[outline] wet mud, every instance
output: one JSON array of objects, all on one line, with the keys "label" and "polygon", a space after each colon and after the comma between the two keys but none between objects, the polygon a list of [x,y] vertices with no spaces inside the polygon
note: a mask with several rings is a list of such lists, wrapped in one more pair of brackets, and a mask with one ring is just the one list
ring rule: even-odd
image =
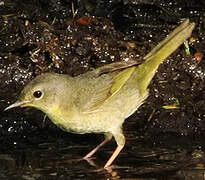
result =
[{"label": "wet mud", "polygon": [[[0,179],[4,180],[13,179],[39,180],[44,179],[130,179],[156,180],[173,179],[179,180],[204,179],[204,163],[205,97],[204,93],[205,87],[205,63],[204,59],[205,31],[204,11],[205,7],[204,1],[165,1],[161,0],[157,1],[150,0],[142,1],[138,0],[86,1],[55,0],[49,1],[34,0],[22,1],[5,0],[0,2],[0,148]],[[104,138],[100,135],[75,135],[63,132],[53,125],[48,118],[45,118],[42,112],[29,108],[22,109],[18,108],[8,112],[3,111],[7,106],[17,100],[19,93],[26,84],[39,74],[46,72],[54,72],[67,74],[74,76],[115,61],[122,61],[135,60],[141,63],[145,55],[161,40],[187,17],[196,23],[196,27],[186,45],[182,46],[161,64],[150,86],[150,96],[137,112],[126,120],[124,124],[124,130],[127,142],[125,147],[110,169],[106,170],[101,169],[116,145],[113,141],[101,149],[90,163],[85,161],[77,161],[100,142]]]}]

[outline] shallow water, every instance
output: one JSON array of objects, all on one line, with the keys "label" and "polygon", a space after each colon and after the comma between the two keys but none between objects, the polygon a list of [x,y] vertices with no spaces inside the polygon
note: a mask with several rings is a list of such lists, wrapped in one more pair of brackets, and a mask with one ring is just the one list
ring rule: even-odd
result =
[{"label": "shallow water", "polygon": [[[73,135],[56,130],[51,130],[38,127],[38,122],[44,118],[37,113],[29,114],[30,110],[23,113],[19,110],[15,113],[2,111],[9,103],[15,102],[19,90],[36,75],[44,71],[49,67],[51,71],[56,71],[74,75],[85,72],[90,69],[113,61],[112,57],[116,57],[115,61],[126,59],[125,54],[138,57],[146,54],[151,47],[156,45],[159,40],[165,37],[171,29],[185,17],[195,22],[197,26],[192,36],[197,40],[189,47],[194,51],[204,53],[204,18],[203,1],[178,1],[174,2],[164,1],[124,1],[125,6],[119,1],[93,1],[95,6],[90,6],[89,1],[23,1],[21,2],[8,0],[0,2],[2,17],[0,23],[1,35],[0,54],[1,64],[0,71],[1,75],[0,102],[0,180],[52,180],[57,179],[61,180],[72,179],[106,179],[165,180],[205,180],[204,131],[205,118],[204,111],[204,69],[205,65],[204,61],[196,63],[193,56],[186,56],[183,48],[161,65],[150,89],[150,96],[145,105],[147,110],[141,111],[132,123],[125,123],[130,126],[125,130],[126,145],[114,163],[112,167],[106,170],[101,169],[116,146],[114,141],[110,142],[96,153],[90,162],[79,160],[100,142],[103,137],[94,135]],[[93,15],[106,17],[112,21],[115,26],[105,20],[94,19],[94,24],[86,29],[84,25],[80,26],[76,23],[77,19],[84,16],[84,7]],[[171,135],[167,133],[149,137],[154,132],[174,132],[185,135],[198,134],[199,138]],[[180,108],[173,111],[163,110],[162,106],[175,103],[174,99],[180,101]],[[137,50],[128,46],[127,41],[136,41]],[[74,2],[74,10],[78,10],[78,15],[74,20],[71,5]],[[95,42],[83,37],[93,37],[94,34],[98,40],[97,48]],[[60,65],[57,57],[62,57],[64,64]],[[122,36],[118,31],[113,31],[113,27],[126,34]],[[56,67],[50,66],[47,60],[53,62]],[[84,55],[91,50],[92,57]],[[110,44],[108,51],[103,44]],[[60,41],[55,41],[58,33]],[[43,44],[35,43],[41,39]],[[54,49],[55,58],[51,58]],[[139,132],[146,137],[139,137]],[[119,43],[119,47],[112,45]],[[106,27],[103,32],[101,27]],[[91,48],[93,43],[96,48]],[[119,2],[118,6],[113,2]],[[122,45],[122,39],[126,40]],[[36,54],[37,50],[43,50]],[[75,41],[80,41],[77,45]]]},{"label": "shallow water", "polygon": [[125,147],[111,167],[106,170],[102,168],[115,146],[114,140],[107,145],[99,150],[89,162],[80,159],[84,155],[102,140],[100,136],[84,135],[73,135],[67,134],[68,138],[65,137],[59,134],[59,138],[44,137],[37,143],[31,140],[38,137],[30,137],[30,143],[15,146],[6,150],[2,147],[0,155],[0,180],[14,180],[31,180],[58,179],[62,180],[67,179],[119,179],[154,180],[185,180],[199,180],[204,179],[205,170],[204,163],[204,155],[203,150],[196,146],[190,146],[187,138],[183,138],[176,140],[176,137],[167,136],[166,143],[162,142],[159,144],[153,143],[153,138],[149,139],[140,138],[135,136],[135,132],[129,132],[127,135],[127,143]]}]

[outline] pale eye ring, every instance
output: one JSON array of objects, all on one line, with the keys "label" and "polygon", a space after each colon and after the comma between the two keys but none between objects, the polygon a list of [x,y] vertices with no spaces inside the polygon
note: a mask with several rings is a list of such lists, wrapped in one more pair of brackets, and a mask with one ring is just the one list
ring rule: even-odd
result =
[{"label": "pale eye ring", "polygon": [[36,90],[38,91],[34,91],[33,96],[38,99],[42,97],[43,94],[41,90]]}]

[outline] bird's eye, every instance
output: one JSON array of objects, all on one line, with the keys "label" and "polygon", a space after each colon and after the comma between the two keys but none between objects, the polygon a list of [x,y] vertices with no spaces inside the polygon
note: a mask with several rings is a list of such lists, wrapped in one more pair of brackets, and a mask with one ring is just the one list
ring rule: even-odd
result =
[{"label": "bird's eye", "polygon": [[33,95],[35,98],[40,98],[42,95],[43,94],[42,91],[38,90],[34,92]]}]

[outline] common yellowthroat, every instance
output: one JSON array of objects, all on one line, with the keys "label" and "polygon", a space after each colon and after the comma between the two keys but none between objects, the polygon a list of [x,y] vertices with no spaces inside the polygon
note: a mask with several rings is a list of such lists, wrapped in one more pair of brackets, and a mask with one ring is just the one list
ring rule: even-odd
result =
[{"label": "common yellowthroat", "polygon": [[24,87],[20,95],[19,100],[5,109],[6,110],[16,107],[33,107],[41,110],[50,118],[52,122],[65,131],[82,134],[87,133],[103,133],[105,136],[105,140],[83,158],[87,159],[93,155],[96,151],[113,137],[117,143],[117,147],[103,168],[110,166],[123,148],[125,144],[125,138],[122,129],[122,125],[125,119],[135,112],[148,96],[148,87],[160,63],[179,47],[191,34],[195,24],[191,22],[190,24],[188,19],[180,25],[144,57],[144,63],[139,65],[135,62],[119,62],[104,66],[75,77],[70,77],[69,75],[65,75],[53,73],[46,73],[38,76]]}]

